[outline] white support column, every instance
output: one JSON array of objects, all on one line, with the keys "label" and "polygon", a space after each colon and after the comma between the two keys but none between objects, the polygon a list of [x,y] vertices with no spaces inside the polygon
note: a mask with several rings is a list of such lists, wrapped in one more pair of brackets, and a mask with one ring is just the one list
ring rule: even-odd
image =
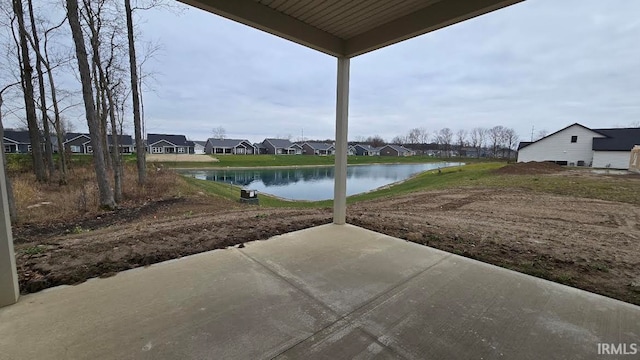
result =
[{"label": "white support column", "polygon": [[348,115],[349,93],[349,79],[350,59],[345,57],[338,57],[337,80],[336,124],[335,151],[335,173],[334,196],[334,210],[333,214],[334,224],[342,225],[346,223],[346,190],[347,168],[348,132]]},{"label": "white support column", "polygon": [[15,260],[11,224],[9,214],[6,180],[4,168],[4,150],[0,155],[0,205],[2,213],[0,216],[0,307],[13,304],[18,301],[19,293],[19,287]]}]

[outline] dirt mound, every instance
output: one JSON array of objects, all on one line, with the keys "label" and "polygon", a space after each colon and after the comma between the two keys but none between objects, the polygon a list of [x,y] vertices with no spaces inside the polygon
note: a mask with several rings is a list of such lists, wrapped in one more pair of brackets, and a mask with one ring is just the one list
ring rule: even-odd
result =
[{"label": "dirt mound", "polygon": [[563,170],[561,166],[551,162],[524,162],[522,163],[514,163],[498,169],[494,171],[496,174],[513,175],[522,175],[543,174],[547,174],[556,173]]}]

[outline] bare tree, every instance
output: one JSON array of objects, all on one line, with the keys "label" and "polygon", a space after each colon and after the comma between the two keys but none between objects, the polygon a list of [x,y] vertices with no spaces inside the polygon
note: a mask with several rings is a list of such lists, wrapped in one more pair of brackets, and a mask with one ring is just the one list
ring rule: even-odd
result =
[{"label": "bare tree", "polygon": [[457,142],[456,140],[459,150],[462,150],[463,146],[464,148],[466,144],[467,135],[467,131],[463,129],[461,129],[456,132],[456,136]]},{"label": "bare tree", "polygon": [[534,139],[534,141],[536,141],[545,137],[548,135],[548,131],[545,129],[543,129],[538,131]]},{"label": "bare tree", "polygon": [[39,87],[40,101],[44,138],[45,158],[49,174],[49,178],[53,177],[55,169],[53,159],[53,152],[51,144],[51,134],[49,125],[49,121],[47,113],[47,107],[43,69],[39,38],[33,8],[32,0],[27,0],[27,8],[28,8],[32,34],[31,35],[33,41],[32,46],[36,54],[36,69]]},{"label": "bare tree", "polygon": [[429,141],[429,132],[424,128],[418,128],[420,129],[419,142],[419,143],[423,144],[427,144]]},{"label": "bare tree", "polygon": [[21,0],[13,0],[13,10],[16,16],[18,23],[18,27],[21,61],[21,75],[27,122],[29,130],[29,135],[31,143],[32,158],[37,181],[43,182],[47,180],[47,176],[42,155],[40,130],[38,125],[35,105],[34,90],[32,80],[33,68],[31,67],[27,37],[27,33],[25,25],[23,7]]},{"label": "bare tree", "polygon": [[138,82],[137,64],[132,13],[133,12],[130,0],[124,0],[127,25],[128,45],[130,71],[131,87],[135,141],[138,176],[138,185],[144,185],[146,178],[146,163],[141,122],[140,101]]},{"label": "bare tree", "polygon": [[226,131],[224,127],[220,126],[218,126],[212,130],[212,137],[216,139],[225,139],[226,137]]},{"label": "bare tree", "polygon": [[451,156],[451,146],[453,142],[453,133],[451,129],[447,128],[442,128],[437,134],[436,138],[436,142],[440,145],[442,150],[444,150],[446,158]]},{"label": "bare tree", "polygon": [[497,151],[501,143],[503,137],[504,127],[500,125],[496,126],[495,126],[488,131],[489,139],[491,143],[492,147],[492,157],[497,157]]},{"label": "bare tree", "polygon": [[49,43],[49,34],[62,26],[66,21],[66,16],[59,24],[48,29],[44,34],[44,59],[41,59],[47,71],[54,114],[54,119],[53,123],[56,134],[58,148],[59,168],[59,183],[62,185],[67,183],[67,164],[66,153],[64,147],[64,129],[61,117],[61,111],[58,103],[57,90],[55,84],[48,47]]},{"label": "bare tree", "polygon": [[402,145],[410,143],[407,136],[398,135],[393,138],[392,137],[391,143],[394,144]]},{"label": "bare tree", "polygon": [[92,91],[91,78],[91,70],[89,64],[81,26],[79,18],[78,0],[66,0],[67,16],[75,46],[79,72],[81,80],[87,123],[91,137],[91,142],[93,149],[94,164],[100,196],[100,206],[107,209],[115,209],[115,203],[113,193],[109,185],[105,163],[103,145],[98,136],[100,124],[96,114],[95,104]]},{"label": "bare tree", "polygon": [[479,127],[475,127],[477,128],[473,128],[470,135],[472,147],[474,147],[476,151],[476,157],[480,158],[482,149],[484,147],[486,139],[487,130],[485,128]]},{"label": "bare tree", "polygon": [[10,220],[14,223],[17,219],[17,211],[12,187],[12,183],[10,178],[7,174],[7,170],[6,157],[4,153],[4,128],[2,120],[2,114],[3,96],[4,92],[11,88],[11,87],[20,84],[16,82],[8,85],[0,89],[0,143],[2,146],[2,154],[0,154],[2,158],[2,165],[4,168],[6,182],[7,192],[7,198],[10,216]]},{"label": "bare tree", "polygon": [[[516,150],[515,147],[517,145],[518,141],[518,136],[516,132],[513,128],[506,128],[505,131],[505,143],[506,147],[510,150]],[[511,155],[508,156],[511,157]]]},{"label": "bare tree", "polygon": [[380,147],[385,145],[386,143],[384,139],[379,135],[373,135],[375,136],[370,136],[366,139],[366,143],[374,147]]}]

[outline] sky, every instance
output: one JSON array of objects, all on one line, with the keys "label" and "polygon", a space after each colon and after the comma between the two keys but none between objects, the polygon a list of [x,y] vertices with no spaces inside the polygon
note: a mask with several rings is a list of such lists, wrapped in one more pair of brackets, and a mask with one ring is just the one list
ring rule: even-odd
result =
[{"label": "sky", "polygon": [[[501,125],[515,129],[523,141],[530,140],[532,131],[546,130],[551,133],[575,122],[594,128],[629,126],[640,120],[640,1],[620,0],[530,0],[351,59],[349,139],[378,134],[387,140],[407,133],[411,128],[422,127],[431,133],[447,126],[453,130]],[[162,44],[162,51],[145,66],[156,75],[151,90],[144,93],[146,133],[179,133],[195,141],[210,138],[215,127],[224,127],[228,137],[261,141],[266,137],[282,137],[324,139],[334,138],[336,71],[336,58],[198,9],[179,4],[180,11],[153,10],[142,13],[140,32]],[[79,118],[77,128],[81,130],[87,128]]]}]

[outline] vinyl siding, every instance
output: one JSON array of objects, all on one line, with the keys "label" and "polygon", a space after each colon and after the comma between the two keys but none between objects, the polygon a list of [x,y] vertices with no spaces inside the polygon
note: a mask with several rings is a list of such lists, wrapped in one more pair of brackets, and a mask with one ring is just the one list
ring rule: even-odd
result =
[{"label": "vinyl siding", "polygon": [[[590,165],[593,160],[593,138],[603,136],[580,126],[574,125],[557,133],[542,139],[522,149],[518,153],[518,162],[541,161],[566,161],[577,165],[578,161],[584,161],[585,165]],[[571,143],[571,136],[578,136],[576,143]]]},{"label": "vinyl siding", "polygon": [[629,169],[631,153],[630,151],[593,151],[593,167],[596,168]]}]

